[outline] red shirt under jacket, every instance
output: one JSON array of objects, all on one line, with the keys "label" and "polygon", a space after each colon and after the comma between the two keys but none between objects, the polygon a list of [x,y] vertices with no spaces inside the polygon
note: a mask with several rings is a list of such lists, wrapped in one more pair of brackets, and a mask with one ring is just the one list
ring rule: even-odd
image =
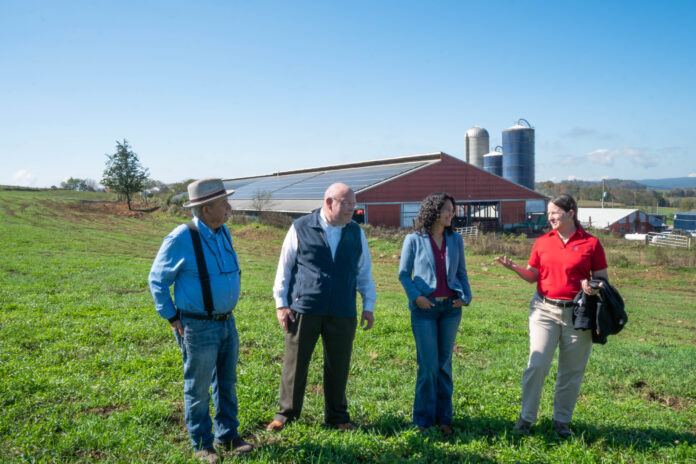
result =
[{"label": "red shirt under jacket", "polygon": [[582,228],[578,228],[564,245],[555,229],[537,239],[534,244],[528,263],[539,271],[537,290],[540,295],[553,299],[567,299],[572,300],[581,288],[581,280],[591,278],[591,272],[606,269],[607,265],[604,249],[598,239],[585,232]]},{"label": "red shirt under jacket", "polygon": [[430,242],[434,256],[436,268],[436,289],[427,297],[431,298],[440,297],[448,297],[455,296],[458,294],[450,289],[447,283],[446,254],[446,232],[442,238],[442,248],[438,249],[437,244],[429,233]]}]

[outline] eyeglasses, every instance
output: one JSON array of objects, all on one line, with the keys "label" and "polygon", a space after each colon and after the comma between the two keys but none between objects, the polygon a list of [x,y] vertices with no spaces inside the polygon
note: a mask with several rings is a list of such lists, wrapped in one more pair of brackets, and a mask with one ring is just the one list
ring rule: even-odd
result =
[{"label": "eyeglasses", "polygon": [[353,209],[357,204],[358,203],[350,201],[344,200],[340,200],[334,197],[332,197],[333,200],[340,203],[342,206]]}]

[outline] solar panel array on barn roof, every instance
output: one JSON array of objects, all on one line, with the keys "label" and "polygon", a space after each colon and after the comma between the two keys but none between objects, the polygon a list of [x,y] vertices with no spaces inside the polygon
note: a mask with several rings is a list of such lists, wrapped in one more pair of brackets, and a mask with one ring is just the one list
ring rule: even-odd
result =
[{"label": "solar panel array on barn roof", "polygon": [[433,162],[433,160],[422,160],[378,165],[371,165],[352,167],[338,167],[313,170],[305,172],[291,173],[243,179],[234,179],[225,181],[226,188],[235,188],[235,193],[231,200],[251,200],[261,192],[271,193],[273,199],[323,199],[323,195],[328,186],[337,182],[343,182],[357,192],[384,181]]}]

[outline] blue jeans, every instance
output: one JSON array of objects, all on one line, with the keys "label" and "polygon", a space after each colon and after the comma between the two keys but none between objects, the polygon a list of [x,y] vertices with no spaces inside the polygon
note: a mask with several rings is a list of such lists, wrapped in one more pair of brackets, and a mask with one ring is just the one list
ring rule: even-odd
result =
[{"label": "blue jeans", "polygon": [[455,341],[462,314],[461,308],[452,307],[453,298],[449,298],[443,301],[437,301],[430,299],[436,305],[426,310],[418,308],[411,311],[411,324],[416,345],[418,369],[413,410],[413,421],[415,425],[426,428],[434,424],[450,424],[453,415],[452,406],[453,381],[452,376],[452,355]]},{"label": "blue jeans", "polygon": [[213,401],[215,408],[215,441],[222,443],[230,441],[238,436],[236,381],[237,381],[236,369],[239,347],[239,341],[234,316],[225,321],[213,321],[193,319],[182,316],[182,322],[184,329],[184,338],[174,331],[175,336],[181,350],[184,370],[184,390],[185,420],[192,446],[196,449],[204,449],[213,446],[212,424],[209,412],[210,395],[209,390],[212,384]]}]

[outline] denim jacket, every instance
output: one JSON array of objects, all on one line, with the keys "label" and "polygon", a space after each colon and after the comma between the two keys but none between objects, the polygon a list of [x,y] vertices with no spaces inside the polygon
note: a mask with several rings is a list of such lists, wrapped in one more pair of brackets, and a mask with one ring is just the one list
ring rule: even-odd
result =
[{"label": "denim jacket", "polygon": [[[399,271],[399,279],[407,295],[409,302],[409,309],[416,309],[415,299],[421,295],[426,297],[436,289],[436,273],[434,253],[430,242],[429,235],[418,232],[414,232],[407,235],[403,243]],[[464,243],[461,235],[455,232],[445,232],[446,246],[446,258],[447,284],[449,288],[457,293],[459,298],[467,305],[471,302],[472,297],[465,264]]]}]

